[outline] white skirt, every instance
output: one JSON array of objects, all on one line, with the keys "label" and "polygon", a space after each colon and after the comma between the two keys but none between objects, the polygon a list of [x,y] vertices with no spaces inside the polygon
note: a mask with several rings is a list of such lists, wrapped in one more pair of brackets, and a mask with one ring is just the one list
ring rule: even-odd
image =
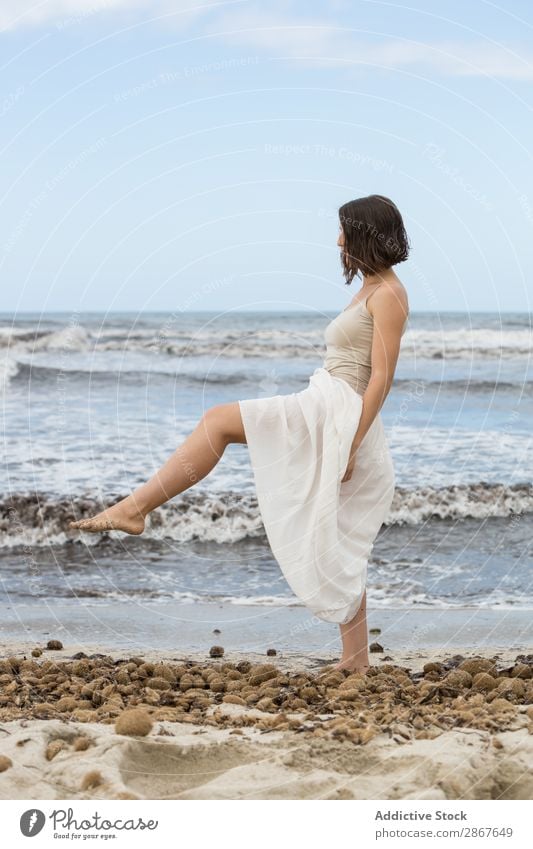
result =
[{"label": "white skirt", "polygon": [[289,585],[297,597],[320,619],[339,624],[350,622],[356,614],[365,591],[368,561],[377,535],[390,510],[395,488],[394,468],[380,413],[375,418],[356,453],[355,467],[351,480],[341,484],[348,462],[350,449],[362,413],[363,399],[344,380],[334,377],[323,367],[314,370],[307,388],[296,393],[239,401],[254,477],[259,507],[270,547]]}]

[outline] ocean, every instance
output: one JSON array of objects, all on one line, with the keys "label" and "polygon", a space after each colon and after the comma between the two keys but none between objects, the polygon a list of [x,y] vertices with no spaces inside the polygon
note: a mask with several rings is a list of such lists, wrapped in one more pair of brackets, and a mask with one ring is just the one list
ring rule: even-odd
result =
[{"label": "ocean", "polygon": [[[216,468],[201,482],[152,514],[146,534],[138,539],[121,534],[82,536],[68,529],[68,520],[99,510],[147,479],[190,432],[205,409],[217,403],[302,391],[324,356],[323,331],[335,313],[296,313],[266,312],[103,314],[0,315],[0,380],[3,444],[0,496],[0,551],[4,605],[16,610],[81,604],[95,608],[118,601],[164,606],[173,603],[287,608],[299,606],[269,549],[257,505],[247,446],[231,445]],[[391,512],[376,541],[368,571],[368,608],[413,609],[483,608],[528,610],[532,608],[533,462],[532,321],[527,313],[414,313],[404,335],[394,383],[381,412],[394,461],[397,487]]]}]

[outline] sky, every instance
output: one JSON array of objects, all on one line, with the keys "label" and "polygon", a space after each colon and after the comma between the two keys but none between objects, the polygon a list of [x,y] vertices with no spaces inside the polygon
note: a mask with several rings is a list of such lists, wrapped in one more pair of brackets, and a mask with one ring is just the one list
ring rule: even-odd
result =
[{"label": "sky", "polygon": [[533,123],[533,6],[525,0],[505,2],[389,2],[333,0],[328,2],[145,0],[2,0],[0,7],[0,311],[46,311],[337,310],[350,301],[362,283],[344,284],[337,244],[339,205],[374,192],[391,198],[400,209],[411,244],[410,259],[394,268],[408,291],[411,311],[530,311],[533,298],[533,177],[531,139]]}]

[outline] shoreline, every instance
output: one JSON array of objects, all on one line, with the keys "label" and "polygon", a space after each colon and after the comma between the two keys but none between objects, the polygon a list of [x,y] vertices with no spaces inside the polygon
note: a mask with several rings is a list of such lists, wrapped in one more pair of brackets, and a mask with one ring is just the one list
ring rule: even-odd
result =
[{"label": "shoreline", "polygon": [[[89,643],[84,645],[66,644],[59,650],[48,650],[43,646],[39,661],[70,661],[80,653],[96,658],[108,657],[116,662],[129,660],[132,656],[142,658],[145,662],[178,664],[192,662],[199,665],[218,663],[237,664],[246,660],[254,664],[275,664],[281,671],[295,673],[302,670],[317,674],[325,667],[335,663],[339,658],[339,652],[322,651],[310,654],[280,650],[273,656],[258,652],[225,650],[220,658],[210,658],[209,651],[187,650],[169,650],[148,648],[135,653],[128,648],[118,648],[99,643]],[[533,658],[533,647],[518,650],[493,646],[480,649],[464,647],[457,651],[451,651],[444,648],[428,650],[397,649],[370,653],[370,665],[376,669],[383,665],[393,665],[410,670],[414,673],[421,673],[426,663],[445,663],[453,658],[471,659],[476,658],[489,659],[505,666],[513,663],[518,655],[527,655]],[[32,651],[38,645],[30,641],[2,641],[0,643],[0,661],[13,657],[32,659]],[[215,634],[211,645],[220,645]]]},{"label": "shoreline", "polygon": [[[340,650],[338,626],[316,619],[304,607],[242,606],[224,603],[190,604],[170,601],[163,603],[127,603],[115,601],[84,604],[80,599],[65,603],[54,599],[52,603],[3,605],[0,629],[0,652],[7,643],[43,645],[50,639],[60,639],[65,645],[76,646],[72,651],[85,651],[84,645],[104,645],[111,651],[135,652],[154,651],[205,654],[214,643],[220,644],[229,652],[264,655],[269,647],[281,652],[334,658]],[[522,653],[533,650],[533,617],[529,610],[469,608],[402,608],[368,608],[369,643],[378,642],[386,656],[399,649],[407,655],[443,651],[452,654],[464,649],[469,651],[506,650]]]}]

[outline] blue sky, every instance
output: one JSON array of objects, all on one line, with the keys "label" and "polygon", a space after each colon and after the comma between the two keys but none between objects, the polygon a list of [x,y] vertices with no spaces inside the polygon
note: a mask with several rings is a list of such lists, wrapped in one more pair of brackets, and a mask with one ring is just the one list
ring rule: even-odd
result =
[{"label": "blue sky", "polygon": [[412,243],[411,259],[395,268],[409,291],[411,310],[530,310],[532,297],[533,174],[530,138],[533,121],[533,12],[530,3],[448,2],[252,2],[207,3],[154,0],[3,0],[0,10],[0,250],[3,310],[61,310],[302,309],[335,310],[349,301],[360,284],[344,285],[337,246],[337,208],[349,199],[377,192],[391,197],[400,208]]}]

